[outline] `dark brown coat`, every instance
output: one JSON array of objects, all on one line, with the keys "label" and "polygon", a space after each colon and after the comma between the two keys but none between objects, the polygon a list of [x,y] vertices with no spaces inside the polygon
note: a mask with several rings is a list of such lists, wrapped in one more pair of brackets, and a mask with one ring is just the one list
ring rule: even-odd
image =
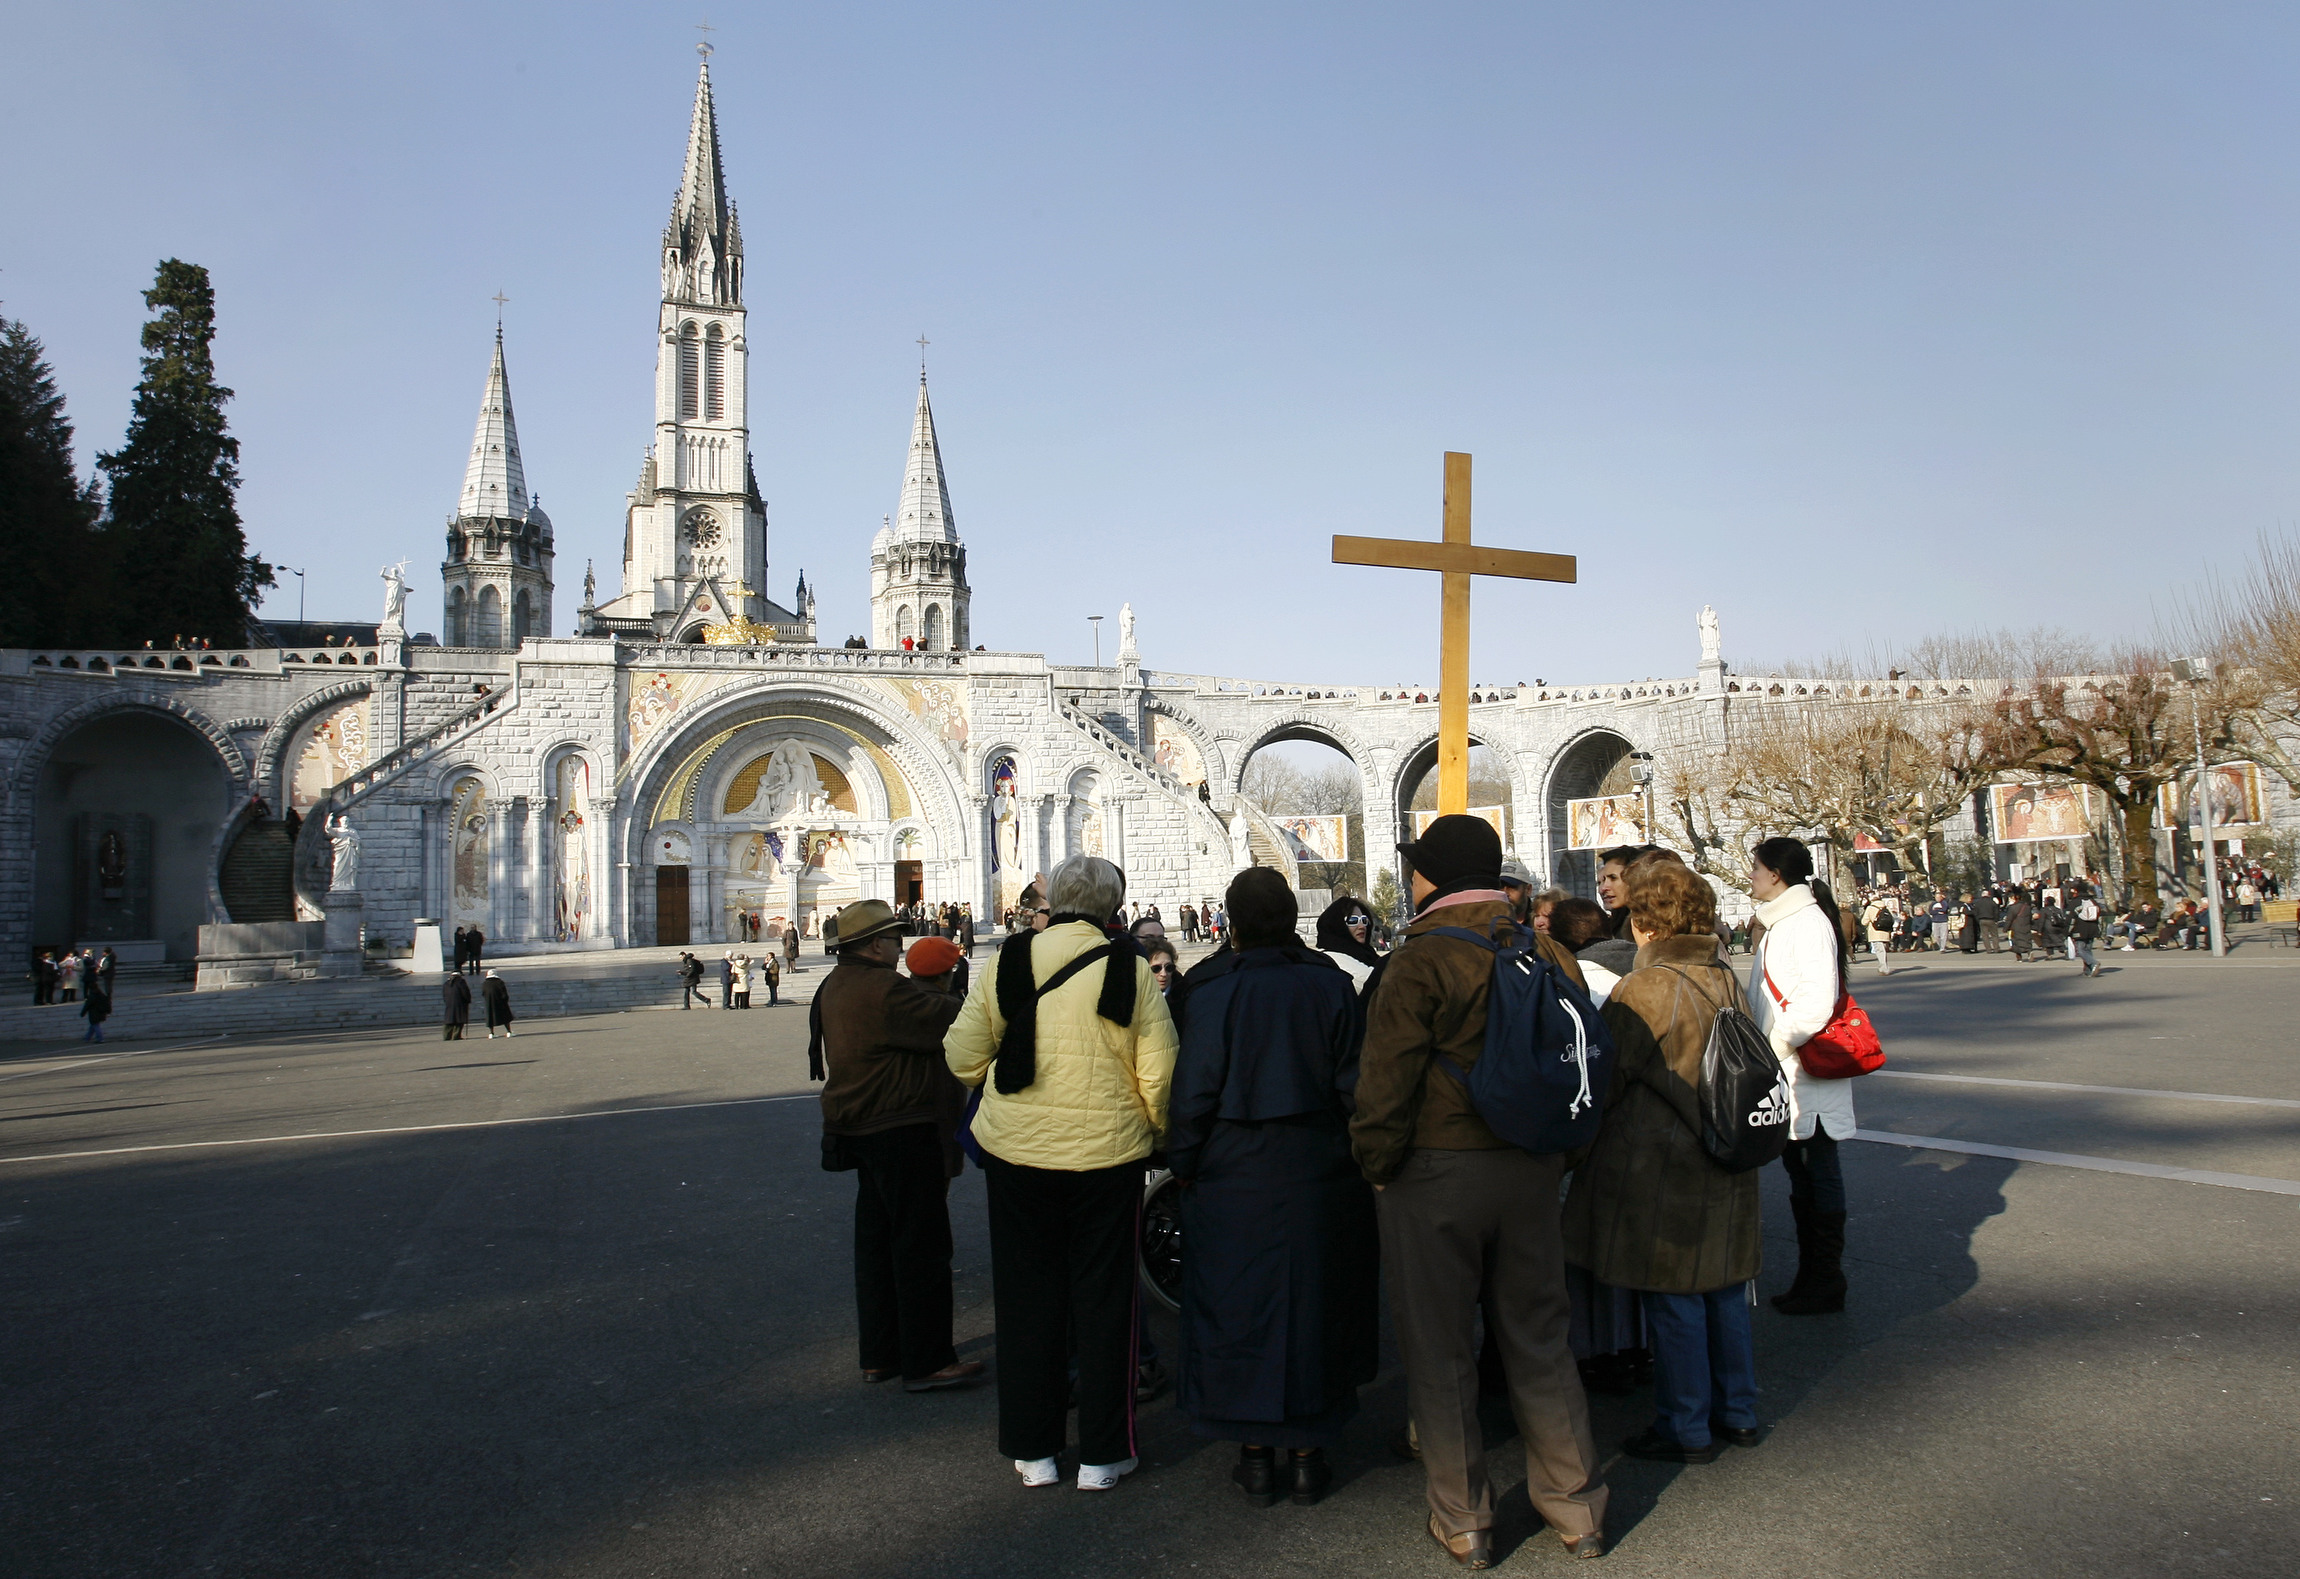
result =
[{"label": "dark brown coat", "polygon": [[[1395,1176],[1414,1147],[1454,1151],[1503,1149],[1507,1146],[1477,1115],[1460,1080],[1434,1062],[1441,1052],[1467,1072],[1483,1051],[1493,953],[1465,941],[1425,935],[1438,927],[1455,927],[1490,935],[1493,923],[1511,912],[1506,899],[1444,906],[1416,918],[1371,985],[1351,1136],[1354,1157],[1368,1181],[1381,1186]],[[1580,968],[1568,952],[1544,934],[1537,939],[1541,955],[1582,985]]]},{"label": "dark brown coat", "polygon": [[1616,986],[1602,1014],[1619,1050],[1602,1127],[1589,1155],[1574,1174],[1564,1213],[1565,1259],[1615,1287],[1674,1293],[1704,1292],[1736,1285],[1757,1275],[1761,1252],[1758,1171],[1729,1174],[1710,1160],[1700,1140],[1699,1070],[1712,1022],[1721,1007],[1747,1008],[1740,985],[1709,935],[1663,938],[1640,948],[1637,968]]},{"label": "dark brown coat", "polygon": [[864,1135],[904,1125],[937,1121],[937,1083],[947,1078],[942,1046],[944,1034],[962,1007],[961,999],[924,987],[885,964],[844,957],[817,990],[827,1076],[821,1096],[825,1132],[842,1135]]}]

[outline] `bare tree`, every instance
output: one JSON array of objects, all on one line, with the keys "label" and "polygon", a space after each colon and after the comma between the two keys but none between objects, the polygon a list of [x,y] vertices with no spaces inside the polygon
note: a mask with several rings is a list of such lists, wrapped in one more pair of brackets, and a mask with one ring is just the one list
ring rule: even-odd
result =
[{"label": "bare tree", "polygon": [[1989,716],[1965,698],[1911,700],[1907,694],[1863,697],[1839,695],[1761,702],[1735,718],[1726,791],[1742,822],[1757,830],[1816,835],[1849,860],[1864,837],[1896,855],[1904,869],[1918,869],[1932,835],[1959,816],[1972,794],[2004,764],[1993,750]]},{"label": "bare tree", "polygon": [[[2114,654],[2115,662],[2094,678],[2040,678],[2024,692],[1999,700],[1990,728],[1991,750],[2009,766],[2045,769],[2098,789],[2114,809],[2129,882],[2138,898],[2157,903],[2161,896],[2150,812],[2162,787],[2175,782],[2195,761],[2189,698],[2172,678],[2162,655],[2145,647]],[[2238,676],[2200,687],[2193,696],[2207,741],[2231,745],[2238,721],[2249,709],[2254,687]]]},{"label": "bare tree", "polygon": [[2234,586],[2216,581],[2176,603],[2166,623],[2171,642],[2180,653],[2211,658],[2220,674],[2232,744],[2282,777],[2295,794],[2300,794],[2300,542],[2288,536],[2263,536],[2250,563]]}]

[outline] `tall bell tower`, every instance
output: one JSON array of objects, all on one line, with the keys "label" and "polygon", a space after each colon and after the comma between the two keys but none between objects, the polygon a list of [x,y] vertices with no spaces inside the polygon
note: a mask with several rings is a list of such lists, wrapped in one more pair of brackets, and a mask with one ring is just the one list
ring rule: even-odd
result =
[{"label": "tall bell tower", "polygon": [[688,640],[703,626],[746,621],[772,626],[777,640],[811,639],[811,630],[766,600],[767,518],[747,447],[748,348],[743,290],[744,247],[734,205],[727,196],[708,63],[710,46],[703,43],[683,175],[661,243],[661,295],[658,326],[654,438],[633,491],[628,495],[621,595],[596,610],[596,623],[608,629]]}]

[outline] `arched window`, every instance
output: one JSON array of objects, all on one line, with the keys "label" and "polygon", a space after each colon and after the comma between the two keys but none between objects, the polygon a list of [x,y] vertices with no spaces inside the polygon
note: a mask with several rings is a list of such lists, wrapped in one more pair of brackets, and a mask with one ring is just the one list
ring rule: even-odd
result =
[{"label": "arched window", "polygon": [[533,621],[533,605],[530,593],[524,589],[518,593],[514,606],[514,645],[523,643],[531,633]]},{"label": "arched window", "polygon": [[907,604],[898,608],[895,624],[895,642],[899,646],[904,639],[912,637],[914,633],[913,612]]},{"label": "arched window", "polygon": [[679,347],[679,381],[678,404],[681,419],[695,419],[700,416],[700,346],[695,325],[690,323],[684,328]]},{"label": "arched window", "polygon": [[724,371],[725,351],[724,334],[721,326],[713,324],[705,341],[704,414],[708,421],[721,421],[724,416]]},{"label": "arched window", "polygon": [[472,634],[472,646],[491,648],[503,646],[503,622],[504,608],[501,594],[495,586],[481,588],[477,598],[475,628]]},{"label": "arched window", "polygon": [[467,611],[466,596],[463,588],[457,587],[450,590],[447,602],[446,615],[447,647],[461,647],[467,645]]},{"label": "arched window", "polygon": [[943,610],[939,604],[930,604],[925,611],[922,646],[929,651],[941,650],[944,645],[944,623]]}]

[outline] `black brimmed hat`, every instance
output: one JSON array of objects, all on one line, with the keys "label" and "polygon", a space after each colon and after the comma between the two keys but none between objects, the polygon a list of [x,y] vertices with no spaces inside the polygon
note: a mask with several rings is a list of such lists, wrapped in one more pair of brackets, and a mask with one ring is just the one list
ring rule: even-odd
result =
[{"label": "black brimmed hat", "polygon": [[1397,844],[1397,849],[1409,859],[1415,872],[1434,884],[1444,885],[1468,877],[1492,876],[1498,884],[1503,855],[1500,836],[1488,821],[1464,813],[1436,817],[1418,839]]}]

